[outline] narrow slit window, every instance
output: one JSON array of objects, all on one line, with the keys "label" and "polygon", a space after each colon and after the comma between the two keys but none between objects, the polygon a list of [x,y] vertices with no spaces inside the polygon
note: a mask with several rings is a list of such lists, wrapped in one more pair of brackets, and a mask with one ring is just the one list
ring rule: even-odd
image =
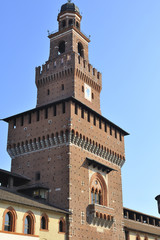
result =
[{"label": "narrow slit window", "polygon": [[53,115],[56,116],[57,114],[56,104],[55,106],[54,104],[53,111]]},{"label": "narrow slit window", "polygon": [[39,111],[37,111],[37,121],[39,121],[40,117]]},{"label": "narrow slit window", "polygon": [[21,126],[25,125],[24,124],[24,116],[21,116]]},{"label": "narrow slit window", "polygon": [[61,89],[64,90],[64,84],[62,84]]},{"label": "narrow slit window", "polygon": [[107,132],[107,123],[105,123],[105,132]]},{"label": "narrow slit window", "polygon": [[62,103],[62,112],[64,115],[65,111],[65,103],[66,102]]},{"label": "narrow slit window", "polygon": [[115,138],[117,138],[117,130],[115,128]]},{"label": "narrow slit window", "polygon": [[90,122],[90,112],[88,110],[88,122]]},{"label": "narrow slit window", "polygon": [[31,113],[29,113],[28,119],[28,123],[31,124]]},{"label": "narrow slit window", "polygon": [[81,112],[81,116],[84,120],[84,109],[82,107]]},{"label": "narrow slit window", "polygon": [[122,141],[122,136],[121,131],[119,135],[120,141]]},{"label": "narrow slit window", "polygon": [[94,99],[94,93],[92,93],[92,99]]},{"label": "narrow slit window", "polygon": [[48,108],[46,108],[45,111],[45,119],[49,118],[48,117]]},{"label": "narrow slit window", "polygon": [[101,119],[99,119],[99,127],[101,130]]},{"label": "narrow slit window", "polygon": [[16,117],[13,122],[13,128],[16,129]]},{"label": "narrow slit window", "polygon": [[110,135],[112,135],[112,126],[110,126]]},{"label": "narrow slit window", "polygon": [[94,121],[93,122],[96,127],[96,117],[94,115]]},{"label": "narrow slit window", "polygon": [[76,103],[75,106],[75,114],[78,115],[78,107]]}]

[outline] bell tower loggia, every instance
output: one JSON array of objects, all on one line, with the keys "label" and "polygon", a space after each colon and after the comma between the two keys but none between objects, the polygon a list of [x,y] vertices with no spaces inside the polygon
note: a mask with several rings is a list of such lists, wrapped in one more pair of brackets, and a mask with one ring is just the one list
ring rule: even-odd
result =
[{"label": "bell tower loggia", "polygon": [[88,46],[90,39],[85,35],[81,31],[81,23],[82,15],[81,17],[78,7],[74,3],[68,2],[62,6],[57,18],[59,27],[57,32],[53,33],[49,33],[50,45],[50,52],[48,61],[41,67],[36,67],[36,75],[37,97],[37,107],[55,101],[69,97],[73,97],[100,113],[100,94],[102,86],[101,77],[101,73],[96,70],[89,62],[88,55]]}]

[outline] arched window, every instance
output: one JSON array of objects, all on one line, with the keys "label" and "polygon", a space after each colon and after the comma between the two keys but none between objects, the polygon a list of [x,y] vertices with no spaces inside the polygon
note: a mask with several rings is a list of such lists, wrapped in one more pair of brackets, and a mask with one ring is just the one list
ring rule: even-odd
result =
[{"label": "arched window", "polygon": [[66,20],[63,20],[62,22],[62,26],[63,28],[66,27]]},{"label": "arched window", "polygon": [[82,57],[84,57],[84,51],[83,46],[79,41],[78,46],[78,54]]},{"label": "arched window", "polygon": [[26,216],[25,220],[24,233],[27,234],[31,234],[31,218],[28,214],[28,216]]},{"label": "arched window", "polygon": [[6,231],[12,231],[12,223],[13,219],[12,221],[12,216],[10,212],[7,212],[5,216],[5,220],[4,229]]},{"label": "arched window", "polygon": [[41,217],[41,224],[40,229],[44,230],[48,230],[48,216],[45,214],[44,213]]},{"label": "arched window", "polygon": [[34,235],[34,230],[35,218],[32,212],[28,211],[30,212],[27,212],[24,216],[23,221],[24,231],[23,229],[24,234],[29,234]]},{"label": "arched window", "polygon": [[79,30],[79,22],[76,22],[76,26]]},{"label": "arched window", "polygon": [[16,219],[17,217],[15,210],[11,207],[10,207],[4,211],[3,218],[3,230],[6,231],[15,232]]},{"label": "arched window", "polygon": [[63,233],[61,232],[65,233],[65,219],[63,218],[62,217],[59,221],[59,232],[60,232]]},{"label": "arched window", "polygon": [[65,52],[65,41],[62,41],[59,43],[58,54],[59,55]]},{"label": "arched window", "polygon": [[96,173],[92,175],[90,182],[91,200],[91,204],[96,204],[103,205],[107,206],[107,189],[106,184],[102,175],[98,173]]},{"label": "arched window", "polygon": [[73,24],[73,19],[69,19],[69,26],[72,26]]}]

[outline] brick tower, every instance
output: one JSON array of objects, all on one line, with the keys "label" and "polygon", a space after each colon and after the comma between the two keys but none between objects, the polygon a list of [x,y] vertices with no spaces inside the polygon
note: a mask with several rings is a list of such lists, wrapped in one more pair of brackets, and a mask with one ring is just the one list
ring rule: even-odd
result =
[{"label": "brick tower", "polygon": [[51,204],[67,209],[72,213],[68,220],[67,227],[67,239],[77,240],[79,239],[98,240],[102,239],[113,240],[124,239],[123,226],[123,210],[122,199],[121,168],[125,162],[124,143],[124,137],[128,133],[101,115],[100,104],[100,94],[102,86],[101,75],[89,62],[88,57],[88,43],[91,41],[81,31],[81,21],[82,17],[77,6],[70,1],[62,6],[58,16],[59,32],[49,33],[50,45],[50,53],[48,61],[41,67],[36,68],[37,103],[36,108],[30,110],[5,119],[9,124],[8,141],[7,149],[12,159],[12,165],[11,170],[16,173],[23,174],[31,179],[31,181],[28,186],[32,195],[37,197],[37,192],[33,186],[39,187],[39,196]]}]

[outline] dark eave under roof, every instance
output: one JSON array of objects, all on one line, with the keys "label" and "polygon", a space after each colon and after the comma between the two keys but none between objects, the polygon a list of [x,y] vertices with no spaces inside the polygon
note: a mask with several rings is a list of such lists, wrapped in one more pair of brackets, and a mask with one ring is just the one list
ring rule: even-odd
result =
[{"label": "dark eave under roof", "polygon": [[26,190],[33,189],[31,190],[40,189],[49,190],[49,187],[42,185],[44,184],[37,183],[35,184],[23,186],[18,188],[18,190]]},{"label": "dark eave under roof", "polygon": [[31,180],[29,178],[24,176],[24,175],[17,174],[13,172],[8,171],[3,169],[0,169],[0,178],[3,177],[10,177],[10,176],[16,179],[27,182]]},{"label": "dark eave under roof", "polygon": [[31,180],[30,179],[24,176],[11,172],[1,169],[0,170],[0,184],[1,182],[2,186],[7,186],[9,184],[11,177],[13,180],[13,185],[15,186],[19,186],[27,183]]},{"label": "dark eave under roof", "polygon": [[16,117],[18,117],[22,115],[22,114],[26,114],[34,112],[38,110],[39,110],[50,107],[55,104],[57,104],[68,101],[72,101],[81,106],[85,109],[89,111],[105,122],[109,124],[113,127],[120,131],[124,136],[130,135],[129,134],[129,133],[125,131],[121,128],[101,115],[101,114],[98,113],[81,102],[73,97],[69,97],[69,98],[62,99],[58,101],[50,103],[46,105],[45,105],[29,110],[22,113],[17,114],[7,118],[1,119],[2,120],[6,122],[8,122],[12,119]]},{"label": "dark eave under roof", "polygon": [[88,158],[85,159],[88,161],[89,166],[92,165],[93,167],[97,167],[98,169],[103,171],[104,173],[104,170],[107,174],[111,172],[112,171],[116,171],[116,170],[103,164],[98,162],[98,161]]},{"label": "dark eave under roof", "polygon": [[34,207],[39,209],[43,209],[51,211],[53,211],[66,214],[70,214],[67,210],[53,206],[53,205],[38,201],[32,198],[25,195],[25,196],[19,193],[11,191],[10,189],[6,188],[5,189],[1,187],[0,188],[0,200],[2,200],[6,202],[10,202],[14,204],[19,204]]}]

